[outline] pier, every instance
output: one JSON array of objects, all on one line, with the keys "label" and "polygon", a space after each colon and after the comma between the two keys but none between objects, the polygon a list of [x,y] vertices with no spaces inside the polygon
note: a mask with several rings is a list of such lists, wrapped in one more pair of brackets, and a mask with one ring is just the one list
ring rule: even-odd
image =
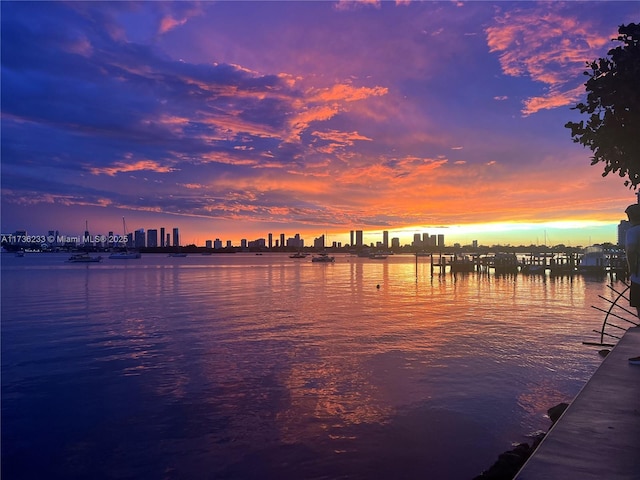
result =
[{"label": "pier", "polygon": [[628,329],[597,370],[553,427],[517,475],[516,480],[562,480],[574,478],[584,480],[594,479],[627,480],[640,478],[640,455],[639,451],[640,433],[640,365],[629,364],[628,358],[640,356],[640,327],[633,327]]},{"label": "pier", "polygon": [[627,271],[626,258],[623,250],[604,250],[599,247],[588,247],[593,250],[585,253],[567,252],[469,252],[461,251],[453,253],[447,251],[435,252],[414,252],[417,267],[420,257],[427,257],[430,264],[430,273],[441,275],[448,272],[453,273],[469,273],[474,272],[486,274],[493,273],[500,275],[520,273],[534,275],[568,276],[577,274],[602,276],[607,275],[613,278],[624,279],[628,276]]}]

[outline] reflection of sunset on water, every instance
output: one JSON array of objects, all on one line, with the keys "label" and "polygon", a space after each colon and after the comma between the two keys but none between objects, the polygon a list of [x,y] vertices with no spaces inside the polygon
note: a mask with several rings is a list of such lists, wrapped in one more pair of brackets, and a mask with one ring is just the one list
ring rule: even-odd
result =
[{"label": "reflection of sunset on water", "polygon": [[[7,437],[29,438],[30,451],[46,451],[52,460],[20,468],[65,472],[71,457],[89,471],[101,464],[134,466],[123,452],[130,450],[138,465],[156,472],[174,468],[187,472],[206,471],[241,479],[261,470],[282,478],[349,475],[367,479],[373,471],[391,474],[410,459],[413,473],[436,470],[445,478],[469,478],[488,466],[512,443],[548,426],[545,411],[557,402],[571,400],[601,360],[593,349],[581,345],[602,322],[589,308],[602,296],[612,298],[606,282],[577,275],[570,277],[480,274],[431,274],[428,258],[393,254],[383,261],[337,254],[335,263],[319,264],[281,254],[241,254],[176,257],[146,254],[132,263],[67,264],[64,255],[49,254],[3,257],[2,286],[3,346],[3,408],[16,414],[2,418]],[[3,442],[3,464],[20,465],[19,442]],[[35,426],[63,436],[63,441],[53,442],[45,435],[29,435]],[[35,274],[41,281],[36,292],[29,283]],[[62,387],[66,404],[58,402]],[[56,425],[62,417],[65,429]]]}]

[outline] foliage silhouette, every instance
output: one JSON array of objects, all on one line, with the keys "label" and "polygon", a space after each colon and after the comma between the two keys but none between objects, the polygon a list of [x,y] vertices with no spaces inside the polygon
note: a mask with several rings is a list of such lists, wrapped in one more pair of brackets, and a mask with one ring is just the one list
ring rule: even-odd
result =
[{"label": "foliage silhouette", "polygon": [[565,127],[571,129],[571,135],[574,142],[590,148],[593,153],[591,165],[604,162],[603,178],[612,172],[626,178],[624,185],[635,190],[640,182],[640,24],[632,23],[618,27],[618,37],[614,40],[623,43],[607,52],[607,58],[600,58],[592,62],[587,62],[587,67],[592,70],[583,73],[590,77],[585,84],[587,95],[586,101],[571,108],[588,115],[587,121],[565,123]]}]

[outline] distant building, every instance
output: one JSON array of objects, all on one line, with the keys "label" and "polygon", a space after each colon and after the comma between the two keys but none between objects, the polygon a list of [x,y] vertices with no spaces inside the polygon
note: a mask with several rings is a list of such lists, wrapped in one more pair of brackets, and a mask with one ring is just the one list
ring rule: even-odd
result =
[{"label": "distant building", "polygon": [[352,229],[350,232],[350,246],[353,247],[354,245],[354,232]]},{"label": "distant building", "polygon": [[321,236],[314,239],[314,249],[318,250],[322,250],[325,249],[325,237],[326,236],[322,235]]},{"label": "distant building", "polygon": [[437,246],[441,248],[444,248],[445,246],[445,238],[444,234],[438,234],[437,237]]},{"label": "distant building", "polygon": [[164,246],[167,247],[171,246],[170,235],[168,232],[166,235],[165,243]]},{"label": "distant building", "polygon": [[158,247],[158,230],[156,229],[149,229],[147,232],[147,247],[154,248]]},{"label": "distant building", "polygon": [[360,247],[364,246],[363,237],[363,231],[361,230],[356,230],[355,233],[355,245],[356,247]]},{"label": "distant building", "polygon": [[419,248],[423,247],[422,238],[420,234],[419,233],[415,233],[413,239],[412,246],[415,248]]},{"label": "distant building", "polygon": [[286,234],[282,233],[280,235],[280,247],[284,247],[285,245],[285,235]]},{"label": "distant building", "polygon": [[160,232],[160,237],[161,247],[165,247],[166,246],[165,235],[165,227],[161,227]]},{"label": "distant building", "polygon": [[627,232],[631,226],[630,222],[626,220],[621,220],[618,226],[617,245],[622,248],[624,248],[626,235]]},{"label": "distant building", "polygon": [[173,228],[173,246],[175,247],[180,246],[179,237],[179,229],[177,228]]},{"label": "distant building", "polygon": [[145,246],[145,233],[144,229],[139,229],[134,232],[134,247],[137,248],[144,248]]},{"label": "distant building", "polygon": [[286,245],[288,248],[301,249],[304,247],[304,241],[300,236],[300,234],[294,234],[296,235],[292,238],[287,239],[287,241]]},{"label": "distant building", "polygon": [[213,244],[212,240],[206,240],[205,243],[205,248],[210,249],[211,249]]},{"label": "distant building", "polygon": [[391,247],[395,249],[400,248],[400,238],[397,237],[393,237],[391,240]]},{"label": "distant building", "polygon": [[264,238],[260,238],[255,240],[248,242],[248,246],[249,248],[258,249],[262,249],[266,248],[266,241]]},{"label": "distant building", "polygon": [[273,235],[272,233],[268,233],[268,248],[271,250],[273,247]]},{"label": "distant building", "polygon": [[214,241],[214,249],[221,249],[222,247],[222,241],[218,238],[217,237]]},{"label": "distant building", "polygon": [[388,249],[389,247],[389,232],[385,230],[384,232],[383,230],[383,247],[384,249]]}]

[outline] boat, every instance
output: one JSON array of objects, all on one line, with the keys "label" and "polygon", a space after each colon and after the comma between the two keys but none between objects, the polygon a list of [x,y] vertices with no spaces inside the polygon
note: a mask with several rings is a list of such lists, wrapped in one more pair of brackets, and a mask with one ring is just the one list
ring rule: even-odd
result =
[{"label": "boat", "polygon": [[188,254],[187,253],[183,253],[178,252],[174,253],[171,253],[167,256],[172,257],[182,258],[187,257]]},{"label": "boat", "polygon": [[518,273],[519,269],[519,265],[517,257],[514,253],[508,253],[498,252],[493,256],[492,261],[492,266],[496,274],[511,274]]},{"label": "boat", "polygon": [[382,260],[387,259],[388,255],[387,255],[383,253],[370,253],[368,257],[369,259]]},{"label": "boat", "polygon": [[74,254],[65,262],[70,263],[96,263],[102,260],[101,256],[92,257],[87,253],[80,253],[78,254]]},{"label": "boat", "polygon": [[297,252],[297,253],[290,255],[289,258],[305,258],[309,255],[308,254],[300,252]]},{"label": "boat", "polygon": [[331,256],[330,256],[326,253],[321,253],[316,256],[312,257],[312,262],[321,263],[330,263],[335,261],[335,257]]},{"label": "boat", "polygon": [[[118,260],[137,259],[141,258],[140,252],[132,251],[127,248],[125,243],[125,251],[114,252],[110,254],[108,258]],[[127,233],[126,228],[125,219],[124,216],[122,220],[123,222],[123,228],[124,238],[127,239]]]},{"label": "boat", "polygon": [[468,273],[476,271],[476,263],[473,258],[467,255],[457,254],[450,259],[448,263],[450,267],[450,271],[453,273]]},{"label": "boat", "polygon": [[128,251],[125,251],[121,252],[115,252],[110,254],[108,258],[111,259],[137,259],[141,258],[141,254],[138,252]]},{"label": "boat", "polygon": [[588,274],[601,274],[607,272],[610,266],[609,261],[601,245],[593,245],[585,248],[582,256],[579,262],[577,269],[579,273]]}]

